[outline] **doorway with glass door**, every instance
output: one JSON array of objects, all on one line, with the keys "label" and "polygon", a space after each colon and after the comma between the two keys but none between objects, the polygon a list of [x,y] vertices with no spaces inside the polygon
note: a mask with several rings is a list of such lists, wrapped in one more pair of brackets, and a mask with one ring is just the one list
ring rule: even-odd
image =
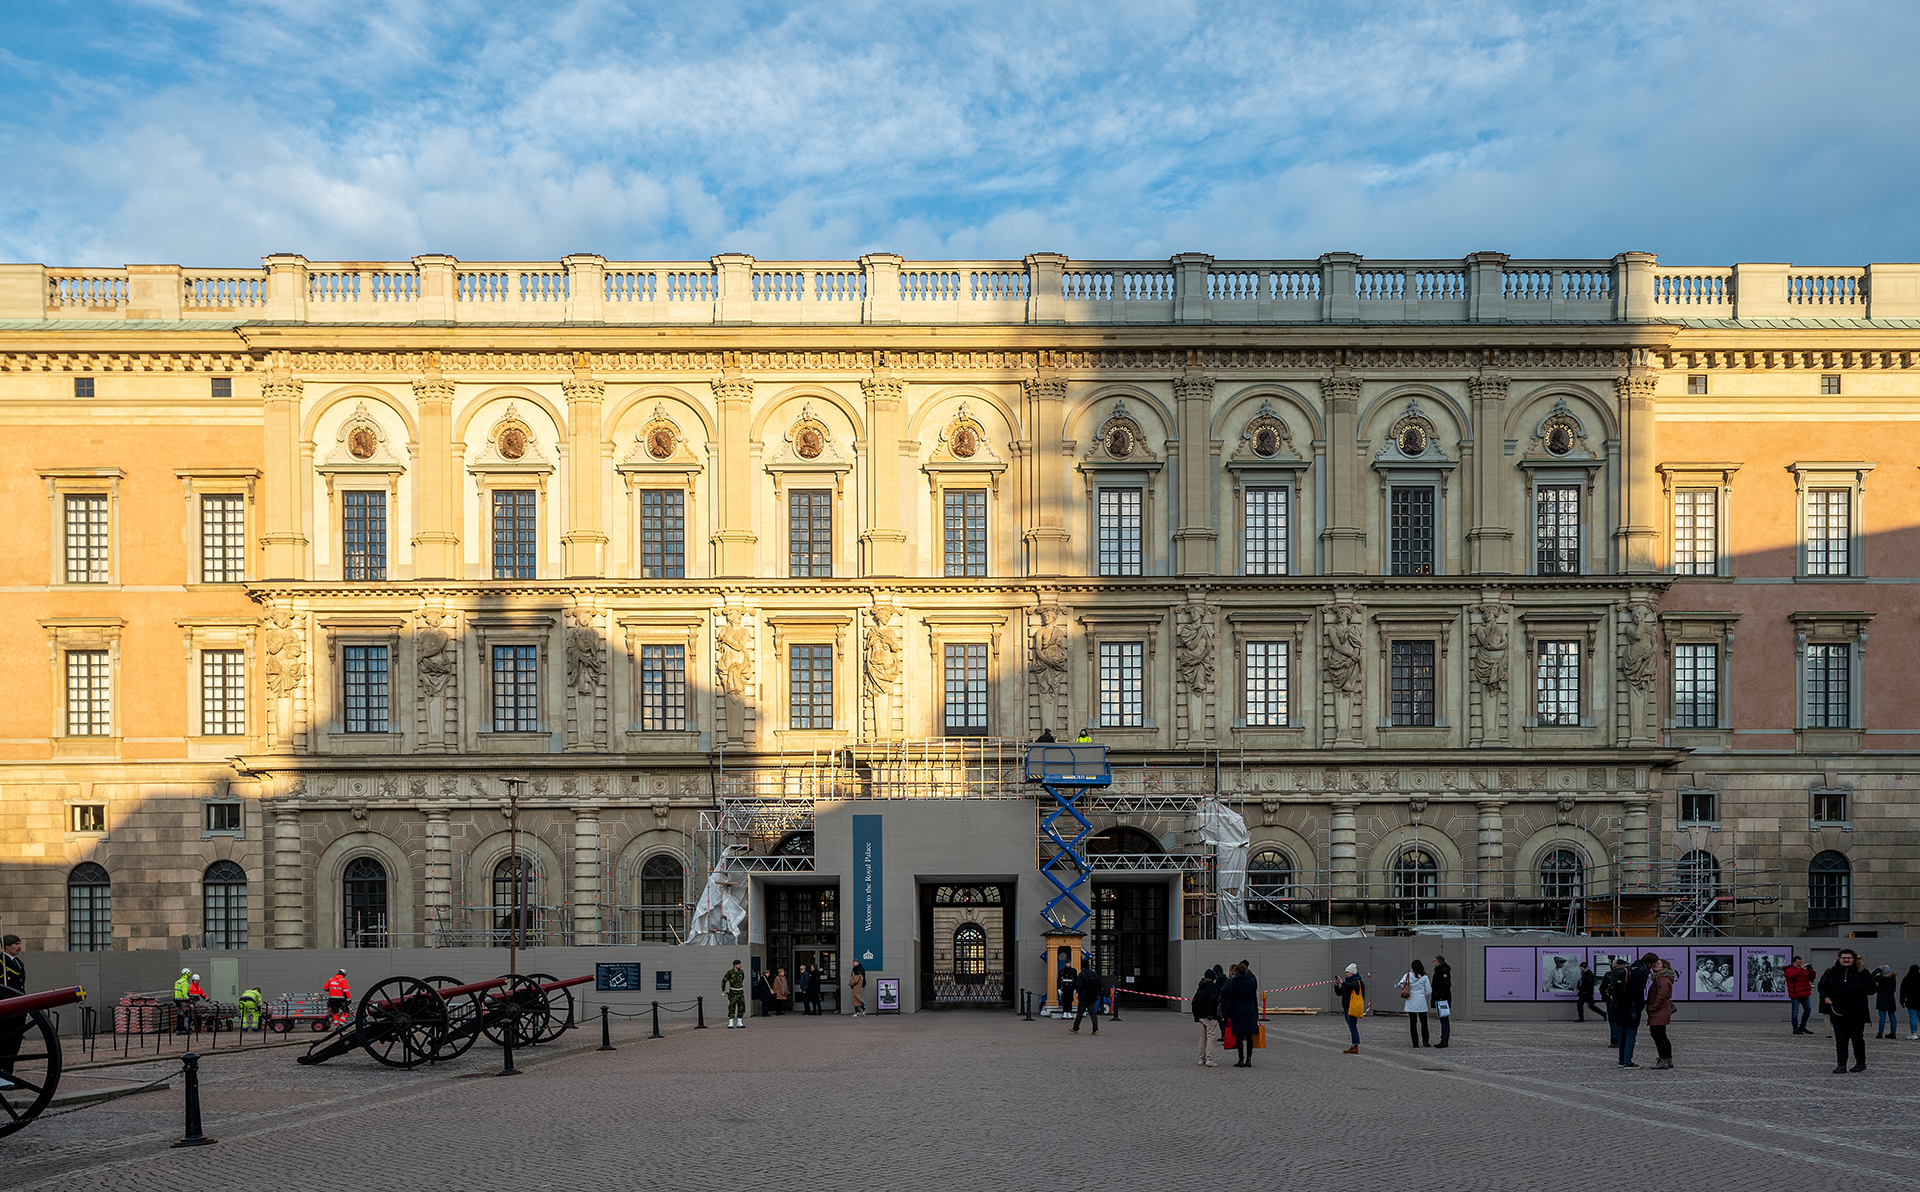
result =
[{"label": "doorway with glass door", "polygon": [[790,987],[791,1008],[797,1012],[805,1009],[801,978],[802,968],[809,972],[819,969],[819,994],[823,1012],[839,1012],[839,962],[838,885],[771,885],[765,890],[767,965],[776,974],[784,971]]},{"label": "doorway with glass door", "polygon": [[920,945],[921,1005],[927,1009],[965,1007],[1003,1009],[1012,1008],[1014,992],[1007,978],[1015,888],[1013,883],[952,881],[920,884],[921,918]]}]

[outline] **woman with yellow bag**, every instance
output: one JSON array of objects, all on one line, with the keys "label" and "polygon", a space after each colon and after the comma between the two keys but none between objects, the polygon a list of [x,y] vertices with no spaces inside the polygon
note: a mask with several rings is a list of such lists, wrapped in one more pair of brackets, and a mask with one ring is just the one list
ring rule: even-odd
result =
[{"label": "woman with yellow bag", "polygon": [[1336,988],[1336,999],[1341,1004],[1353,1044],[1343,1054],[1357,1054],[1359,1050],[1358,1020],[1365,1014],[1366,999],[1364,983],[1359,976],[1357,964],[1350,964],[1345,967],[1344,977]]}]

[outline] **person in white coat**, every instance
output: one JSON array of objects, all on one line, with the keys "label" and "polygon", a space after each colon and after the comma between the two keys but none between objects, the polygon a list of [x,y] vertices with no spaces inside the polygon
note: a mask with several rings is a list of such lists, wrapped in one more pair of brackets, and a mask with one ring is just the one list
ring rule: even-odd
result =
[{"label": "person in white coat", "polygon": [[1414,959],[1410,971],[1403,976],[1398,991],[1405,1001],[1405,1009],[1408,1019],[1412,1047],[1432,1046],[1428,1040],[1428,1012],[1431,1007],[1432,986],[1422,961]]}]

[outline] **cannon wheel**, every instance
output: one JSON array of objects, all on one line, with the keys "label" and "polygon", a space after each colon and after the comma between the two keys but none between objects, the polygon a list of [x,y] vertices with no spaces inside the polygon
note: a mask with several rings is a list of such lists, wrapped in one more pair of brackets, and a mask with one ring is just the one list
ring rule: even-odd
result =
[{"label": "cannon wheel", "polygon": [[511,1003],[514,1013],[502,1013],[495,1006],[495,1015],[487,1023],[483,1031],[495,1045],[504,1045],[507,1030],[513,1030],[512,1040],[515,1047],[530,1047],[539,1042],[547,1028],[550,1012],[547,997],[538,984],[523,975],[506,976],[507,985],[488,994],[488,1001],[498,998]]},{"label": "cannon wheel", "polygon": [[[575,1001],[571,987],[545,992],[549,1005],[548,1026],[536,1042],[542,1043],[551,1042],[559,1038],[574,1020]],[[529,974],[529,979],[541,985],[557,984],[558,978],[548,974]]]},{"label": "cannon wheel", "polygon": [[[480,993],[468,993],[446,1001],[447,1028],[432,1059],[436,1062],[454,1059],[470,1049],[479,1036],[479,1031],[472,1029],[472,1024],[482,1011]],[[438,974],[421,979],[437,990],[451,988],[470,983],[462,979]]]},{"label": "cannon wheel", "polygon": [[412,977],[391,977],[373,986],[359,1002],[354,1029],[362,1049],[375,1060],[390,1067],[410,1069],[433,1058],[448,1021],[447,1006],[431,985]]},{"label": "cannon wheel", "polygon": [[0,1036],[18,1039],[19,1052],[12,1060],[12,1088],[0,1090],[0,1137],[13,1133],[28,1124],[44,1110],[56,1092],[62,1068],[62,1051],[50,1016],[43,1011],[0,1019]]}]

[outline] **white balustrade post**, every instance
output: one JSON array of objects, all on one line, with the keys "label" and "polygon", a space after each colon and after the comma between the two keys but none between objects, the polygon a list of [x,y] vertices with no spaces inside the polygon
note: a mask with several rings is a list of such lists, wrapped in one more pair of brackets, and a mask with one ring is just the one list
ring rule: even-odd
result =
[{"label": "white balustrade post", "polygon": [[1357,267],[1363,258],[1357,254],[1339,252],[1324,254],[1319,258],[1322,274],[1322,322],[1354,322],[1358,320],[1358,302],[1355,286]]},{"label": "white balustrade post", "polygon": [[38,264],[0,264],[0,318],[43,319],[48,316],[49,289],[46,266]]},{"label": "white balustrade post", "polygon": [[1063,284],[1064,267],[1068,258],[1062,254],[1038,253],[1025,257],[1029,281],[1028,289],[1027,322],[1031,324],[1056,324],[1065,322],[1065,304]]},{"label": "white balustrade post", "polygon": [[752,278],[753,257],[748,254],[725,253],[711,257],[716,279],[716,298],[714,322],[720,325],[739,325],[751,322]]},{"label": "white balustrade post", "polygon": [[1737,318],[1789,317],[1794,313],[1788,301],[1788,276],[1792,266],[1782,263],[1736,263],[1733,267],[1733,314]]},{"label": "white balustrade post", "polygon": [[897,324],[900,320],[900,278],[903,259],[897,255],[881,253],[865,255],[859,259],[866,276],[865,285],[866,292],[863,322],[870,324]]},{"label": "white balustrade post", "polygon": [[275,254],[262,258],[269,275],[268,295],[264,318],[269,321],[305,322],[307,318],[308,286],[308,262],[304,256],[297,254]]},{"label": "white balustrade post", "polygon": [[595,323],[604,321],[605,259],[597,254],[572,254],[562,259],[568,274],[568,320],[579,323]]},{"label": "white balustrade post", "polygon": [[422,254],[413,258],[419,282],[418,308],[420,322],[432,324],[451,324],[457,320],[457,257],[440,254]]},{"label": "white balustrade post", "polygon": [[1616,255],[1613,259],[1614,320],[1619,321],[1649,320],[1656,318],[1654,268],[1657,258],[1654,254],[1642,252],[1629,252]]},{"label": "white balustrade post", "polygon": [[1207,291],[1208,269],[1214,257],[1203,253],[1182,253],[1169,258],[1174,272],[1174,322],[1179,323],[1203,323],[1211,321],[1209,300]]},{"label": "white balustrade post", "polygon": [[1470,321],[1480,323],[1504,321],[1504,267],[1509,258],[1508,254],[1493,252],[1478,252],[1465,257]]}]

